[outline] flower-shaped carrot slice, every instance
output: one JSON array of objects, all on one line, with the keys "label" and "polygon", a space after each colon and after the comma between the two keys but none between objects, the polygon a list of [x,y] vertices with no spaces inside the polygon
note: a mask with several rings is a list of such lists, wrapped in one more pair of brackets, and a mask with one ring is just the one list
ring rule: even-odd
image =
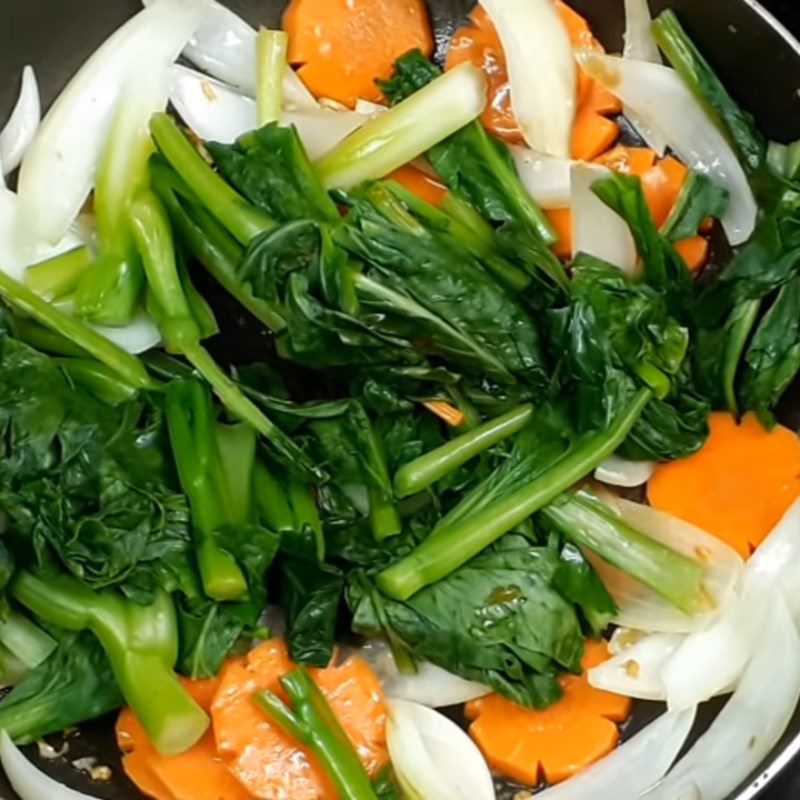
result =
[{"label": "flower-shaped carrot slice", "polygon": [[654,507],[680,518],[720,538],[747,559],[779,521],[800,493],[800,440],[794,432],[779,425],[768,432],[753,414],[746,415],[740,424],[728,413],[714,413],[710,418],[711,436],[699,452],[687,458],[659,466],[648,484],[648,499]]},{"label": "flower-shaped carrot slice", "polygon": [[584,674],[580,676],[565,676],[560,680],[565,695],[560,701],[544,711],[528,710],[495,694],[467,703],[466,714],[472,721],[469,731],[493,769],[502,775],[528,785],[535,786],[544,778],[550,784],[561,782],[600,759],[615,748],[619,740],[619,724],[629,716],[632,707],[629,699],[592,688],[588,682],[586,671],[607,659],[609,655],[605,644],[589,641],[583,661]]}]

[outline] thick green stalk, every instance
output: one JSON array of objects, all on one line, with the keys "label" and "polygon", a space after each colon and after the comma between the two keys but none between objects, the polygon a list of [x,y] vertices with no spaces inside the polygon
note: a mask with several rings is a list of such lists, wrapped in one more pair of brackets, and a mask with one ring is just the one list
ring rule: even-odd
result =
[{"label": "thick green stalk", "polygon": [[724,352],[720,355],[723,359],[723,366],[721,374],[722,386],[722,393],[727,408],[730,413],[737,416],[739,412],[739,407],[736,390],[736,378],[748,339],[752,331],[759,314],[761,303],[759,299],[745,301],[736,306],[726,324],[728,331]]},{"label": "thick green stalk", "polygon": [[229,425],[217,424],[215,428],[216,443],[219,454],[219,462],[225,489],[223,500],[227,519],[232,526],[241,527],[254,521],[253,479],[256,461],[257,435],[253,428],[245,424]]},{"label": "thick green stalk", "polygon": [[75,291],[87,271],[92,265],[94,258],[90,248],[82,246],[28,267],[25,273],[25,283],[36,293],[50,300],[57,300]]},{"label": "thick green stalk", "polygon": [[117,373],[98,361],[84,358],[57,358],[56,362],[74,384],[84,389],[108,405],[115,406],[127,401],[136,395],[137,389],[121,381]]},{"label": "thick green stalk", "polygon": [[257,319],[275,333],[285,329],[285,322],[278,312],[268,303],[253,296],[249,286],[241,282],[237,274],[238,266],[244,256],[244,249],[211,214],[191,197],[192,192],[160,157],[151,161],[151,173],[153,177],[153,188],[167,209],[172,223],[179,238],[198,262],[203,265],[217,282]]},{"label": "thick green stalk", "polygon": [[341,800],[378,800],[368,776],[353,746],[327,701],[305,668],[301,667],[281,678],[281,683],[293,706],[293,712],[272,692],[255,693],[254,699],[261,709],[290,736],[312,750],[331,779]]},{"label": "thick green stalk", "polygon": [[501,537],[518,526],[596,468],[601,463],[613,454],[627,437],[653,395],[646,389],[640,391],[625,410],[608,429],[594,435],[575,447],[547,472],[498,501],[467,517],[435,531],[410,554],[378,575],[378,587],[393,599],[406,600],[421,589],[447,576]]},{"label": "thick green stalk", "polygon": [[325,541],[319,512],[310,486],[295,478],[290,478],[288,483],[287,492],[288,499],[292,512],[293,521],[292,530],[298,532],[308,528],[312,533],[314,540],[317,560],[321,563],[325,560]]},{"label": "thick green stalk", "polygon": [[0,617],[0,644],[9,650],[12,655],[28,669],[34,669],[51,655],[57,645],[51,637],[31,620],[15,611],[9,609],[4,616]]},{"label": "thick green stalk", "polygon": [[255,467],[254,479],[255,485],[255,496],[260,516],[269,527],[278,532],[292,530],[294,526],[294,518],[291,506],[286,492],[279,482],[265,465],[259,461]]},{"label": "thick green stalk", "polygon": [[489,421],[403,466],[396,474],[394,484],[397,495],[402,498],[423,491],[459,467],[493,446],[519,432],[532,418],[534,409],[530,404],[521,406],[502,416]]},{"label": "thick green stalk", "polygon": [[0,643],[0,687],[16,686],[28,674],[29,668],[9,649]]},{"label": "thick green stalk", "polygon": [[259,31],[257,41],[257,69],[256,86],[257,116],[258,126],[261,127],[280,120],[283,103],[283,89],[284,79],[287,68],[288,36],[284,31],[270,30],[262,27]]},{"label": "thick green stalk", "polygon": [[180,684],[173,670],[178,654],[178,628],[174,605],[170,596],[160,590],[151,606],[138,606],[111,589],[95,593],[75,578],[64,576],[42,578],[21,570],[12,584],[12,595],[39,617],[51,623],[72,631],[91,630],[103,645],[121,691],[159,753],[169,756],[186,751],[198,741],[208,728],[209,719]]},{"label": "thick green stalk", "polygon": [[190,188],[199,201],[210,211],[241,244],[246,245],[259,234],[275,227],[275,222],[240,195],[206,163],[201,155],[168,114],[155,114],[151,121],[151,132],[161,153]]},{"label": "thick green stalk", "polygon": [[40,324],[72,341],[77,346],[116,372],[128,385],[143,389],[157,389],[158,385],[149,376],[144,366],[138,358],[126,352],[81,321],[68,315],[37,295],[25,286],[16,281],[0,270],[0,295],[18,311],[31,317]]},{"label": "thick green stalk", "polygon": [[210,394],[198,380],[175,381],[167,386],[165,404],[171,445],[182,488],[189,498],[199,568],[205,592],[210,598],[220,601],[238,600],[246,596],[248,589],[246,580],[235,559],[221,547],[217,537],[232,521],[226,512],[224,495],[225,479],[217,443],[214,412]]},{"label": "thick green stalk", "polygon": [[683,556],[628,525],[610,509],[591,495],[582,492],[574,496],[564,495],[541,511],[540,516],[575,544],[593,551],[606,561],[660,594],[687,614],[696,614],[704,608],[703,582],[703,568],[699,563]]}]

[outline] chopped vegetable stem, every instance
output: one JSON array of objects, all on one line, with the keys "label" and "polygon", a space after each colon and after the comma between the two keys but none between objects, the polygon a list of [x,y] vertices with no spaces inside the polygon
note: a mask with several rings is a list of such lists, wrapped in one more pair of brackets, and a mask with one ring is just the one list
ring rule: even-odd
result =
[{"label": "chopped vegetable stem", "polygon": [[652,396],[650,390],[641,390],[634,399],[607,430],[593,435],[565,456],[544,474],[501,500],[474,514],[447,527],[438,529],[409,555],[382,572],[378,577],[378,585],[384,593],[395,599],[406,600],[422,588],[442,579],[553,500],[577,481],[584,477],[615,452],[634,426]]},{"label": "chopped vegetable stem", "polygon": [[262,27],[259,31],[257,42],[257,88],[256,93],[258,126],[263,126],[280,120],[283,103],[283,84],[287,67],[288,36],[284,31],[270,30]]},{"label": "chopped vegetable stem", "polygon": [[25,282],[27,286],[38,294],[52,300],[57,300],[75,291],[81,280],[93,262],[93,254],[88,247],[82,246],[28,267],[25,273]]}]

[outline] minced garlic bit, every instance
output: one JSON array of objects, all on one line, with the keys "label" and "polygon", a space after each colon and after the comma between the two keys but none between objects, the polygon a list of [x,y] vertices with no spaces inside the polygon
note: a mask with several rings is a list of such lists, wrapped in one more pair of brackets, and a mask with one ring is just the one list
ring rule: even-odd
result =
[{"label": "minced garlic bit", "polygon": [[641,671],[641,666],[636,660],[631,659],[625,662],[624,667],[625,671],[630,677],[635,678],[639,678]]}]

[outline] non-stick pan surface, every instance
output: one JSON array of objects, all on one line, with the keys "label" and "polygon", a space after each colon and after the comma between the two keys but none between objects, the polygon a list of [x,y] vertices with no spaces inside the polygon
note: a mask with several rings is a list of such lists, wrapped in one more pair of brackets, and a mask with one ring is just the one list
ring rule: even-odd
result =
[{"label": "non-stick pan surface", "polygon": [[[780,24],[753,0],[650,0],[654,12],[670,6],[678,11],[690,32],[739,101],[756,115],[760,125],[770,138],[787,141],[800,138],[800,47]],[[45,104],[49,104],[82,62],[117,26],[140,8],[138,0],[0,0],[0,120],[5,119],[16,95],[19,75],[24,64],[34,64],[39,78]],[[40,762],[54,777],[94,796],[115,800],[141,800],[142,795],[128,782],[121,769],[111,720],[100,720],[70,738],[67,758]],[[778,775],[800,751],[800,711],[785,737],[759,771],[729,800],[787,800],[800,797],[799,762]],[[249,328],[249,324],[223,296],[216,299],[224,333],[215,346],[218,357],[239,361],[258,358],[266,344],[263,333]],[[599,37],[611,51],[620,48],[623,14],[623,0],[568,0],[589,19]],[[443,53],[450,35],[473,5],[475,0],[428,0],[437,36],[439,55]],[[286,0],[223,0],[254,23],[277,26]],[[69,762],[89,755],[113,769],[113,779],[107,783],[95,783],[79,772]],[[770,10],[800,33],[800,8],[795,0],[766,0]],[[781,415],[783,423],[800,430],[800,385],[789,390]],[[626,735],[636,731],[661,711],[655,704],[639,704]],[[704,709],[695,736],[710,723],[719,705]],[[16,799],[0,773],[0,800]],[[36,759],[36,747],[28,752]]]}]

